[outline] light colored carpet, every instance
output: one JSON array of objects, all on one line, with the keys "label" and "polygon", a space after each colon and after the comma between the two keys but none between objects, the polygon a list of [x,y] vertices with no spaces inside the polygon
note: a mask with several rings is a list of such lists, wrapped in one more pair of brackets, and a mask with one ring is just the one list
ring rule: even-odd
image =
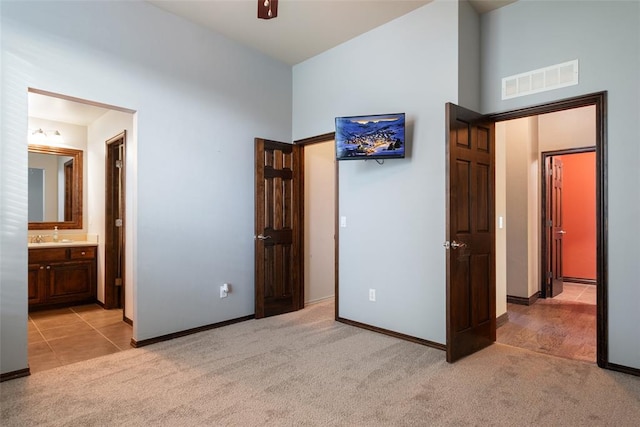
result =
[{"label": "light colored carpet", "polygon": [[592,364],[548,356],[498,344],[451,365],[446,363],[444,352],[332,321],[334,303],[330,301],[310,306],[301,311],[267,319],[249,321],[153,345],[58,368],[1,384],[1,425],[6,426],[120,426],[219,426],[304,426],[563,425],[594,425],[637,426],[640,419],[640,378],[604,370]]}]

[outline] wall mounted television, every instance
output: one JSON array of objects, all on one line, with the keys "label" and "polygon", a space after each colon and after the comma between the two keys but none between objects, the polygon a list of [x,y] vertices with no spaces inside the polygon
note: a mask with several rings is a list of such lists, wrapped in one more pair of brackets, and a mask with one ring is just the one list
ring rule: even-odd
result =
[{"label": "wall mounted television", "polygon": [[405,158],[405,113],[386,114],[361,116],[335,117],[335,126],[336,160],[355,160],[401,158]]}]

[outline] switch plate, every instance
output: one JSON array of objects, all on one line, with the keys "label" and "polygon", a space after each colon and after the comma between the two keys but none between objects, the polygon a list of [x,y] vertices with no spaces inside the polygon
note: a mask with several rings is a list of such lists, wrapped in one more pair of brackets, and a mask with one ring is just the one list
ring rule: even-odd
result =
[{"label": "switch plate", "polygon": [[347,227],[346,216],[341,216],[340,219],[340,226],[341,228],[345,228]]},{"label": "switch plate", "polygon": [[369,301],[374,302],[376,301],[376,293],[375,289],[369,289]]},{"label": "switch plate", "polygon": [[228,295],[228,285],[225,284],[220,286],[220,298],[226,298]]}]

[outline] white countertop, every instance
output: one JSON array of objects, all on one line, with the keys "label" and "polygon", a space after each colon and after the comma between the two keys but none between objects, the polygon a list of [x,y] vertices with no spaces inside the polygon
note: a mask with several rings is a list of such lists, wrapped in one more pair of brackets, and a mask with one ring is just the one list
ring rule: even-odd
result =
[{"label": "white countertop", "polygon": [[63,239],[58,242],[29,243],[28,244],[28,249],[41,248],[71,247],[98,246],[97,242],[85,241],[76,241],[65,239]]}]

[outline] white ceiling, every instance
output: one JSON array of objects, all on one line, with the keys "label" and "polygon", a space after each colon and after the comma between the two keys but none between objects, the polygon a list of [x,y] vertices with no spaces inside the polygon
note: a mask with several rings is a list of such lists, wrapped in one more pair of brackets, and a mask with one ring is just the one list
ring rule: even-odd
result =
[{"label": "white ceiling", "polygon": [[[257,0],[147,0],[153,5],[210,29],[251,48],[289,64],[294,65],[347,41],[374,28],[384,24],[430,2],[432,0],[279,0],[278,17],[270,20],[257,19]],[[29,116],[50,120],[86,126],[108,111],[108,109],[91,105],[29,92]],[[517,0],[469,0],[479,14],[513,3]]]},{"label": "white ceiling", "polygon": [[86,103],[76,102],[65,99],[29,92],[28,95],[28,116],[41,119],[66,123],[83,126],[87,126],[110,110]]}]

